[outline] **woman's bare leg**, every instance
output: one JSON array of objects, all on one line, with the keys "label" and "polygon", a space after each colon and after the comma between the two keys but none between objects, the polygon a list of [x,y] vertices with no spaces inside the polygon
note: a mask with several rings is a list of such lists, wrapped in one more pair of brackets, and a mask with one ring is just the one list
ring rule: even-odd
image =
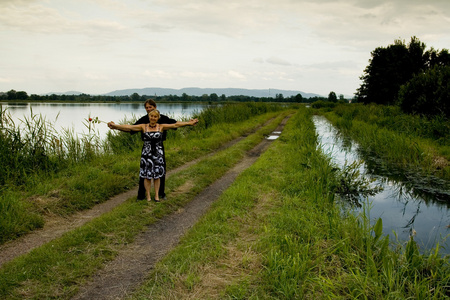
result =
[{"label": "woman's bare leg", "polygon": [[151,201],[151,197],[150,193],[151,189],[151,180],[150,180],[146,178],[144,180],[144,184],[145,188],[147,201]]},{"label": "woman's bare leg", "polygon": [[155,201],[159,201],[159,193],[160,183],[160,179],[158,178],[159,179],[154,179],[155,196]]}]

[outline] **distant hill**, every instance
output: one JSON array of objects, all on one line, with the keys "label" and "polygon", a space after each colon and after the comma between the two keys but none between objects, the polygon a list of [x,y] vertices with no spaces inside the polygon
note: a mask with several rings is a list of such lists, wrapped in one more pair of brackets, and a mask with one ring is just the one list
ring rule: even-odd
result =
[{"label": "distant hill", "polygon": [[203,88],[191,87],[179,89],[161,88],[152,87],[154,88],[131,89],[117,90],[103,95],[112,96],[127,96],[136,93],[140,95],[155,96],[162,96],[173,95],[180,96],[184,93],[191,96],[201,96],[205,94],[209,95],[215,93],[219,96],[223,95],[227,96],[234,96],[238,95],[258,97],[271,97],[275,98],[276,94],[281,94],[285,97],[295,96],[301,94],[303,98],[308,98],[317,96],[321,96],[321,95],[299,91],[274,89],[250,89],[228,88]]},{"label": "distant hill", "polygon": [[77,91],[68,91],[66,92],[50,92],[43,95],[80,95],[84,93]]}]

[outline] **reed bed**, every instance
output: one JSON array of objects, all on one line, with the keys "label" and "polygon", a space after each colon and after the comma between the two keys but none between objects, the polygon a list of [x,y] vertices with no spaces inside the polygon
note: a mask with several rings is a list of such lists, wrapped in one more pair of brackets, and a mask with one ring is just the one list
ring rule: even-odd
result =
[{"label": "reed bed", "polygon": [[423,176],[431,175],[440,177],[446,180],[450,180],[450,121],[441,117],[430,119],[417,116],[404,114],[396,107],[376,105],[355,105],[338,105],[330,111],[317,110],[323,114],[342,132],[358,142],[365,151],[384,160],[388,164],[394,165],[408,173],[419,173]]}]

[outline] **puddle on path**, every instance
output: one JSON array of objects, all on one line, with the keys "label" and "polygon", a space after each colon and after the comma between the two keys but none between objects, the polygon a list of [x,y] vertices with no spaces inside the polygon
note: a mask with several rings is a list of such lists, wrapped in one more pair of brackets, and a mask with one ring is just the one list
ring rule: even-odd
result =
[{"label": "puddle on path", "polygon": [[274,140],[278,138],[280,136],[281,132],[282,131],[273,131],[273,132],[265,138],[268,140]]},{"label": "puddle on path", "polygon": [[[389,234],[391,240],[395,240],[394,230],[400,242],[408,241],[411,233],[415,233],[415,239],[421,250],[432,249],[439,243],[442,254],[450,254],[450,196],[449,183],[435,178],[413,178],[413,174],[401,174],[392,170],[380,168],[380,164],[377,160],[362,154],[356,142],[341,137],[338,132],[325,117],[314,115],[313,119],[321,148],[332,158],[332,162],[341,168],[355,161],[364,161],[360,167],[360,172],[367,178],[375,179],[373,185],[382,187],[383,191],[364,199],[359,200],[363,202],[369,202],[371,206],[369,217],[374,223],[380,216],[383,220],[383,234]],[[383,172],[393,176],[382,176]],[[359,213],[363,209],[354,207]]]}]

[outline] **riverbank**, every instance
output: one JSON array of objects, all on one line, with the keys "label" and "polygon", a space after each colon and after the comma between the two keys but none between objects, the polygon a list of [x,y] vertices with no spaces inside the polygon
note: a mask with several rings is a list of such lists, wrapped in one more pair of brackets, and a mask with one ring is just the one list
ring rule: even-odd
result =
[{"label": "riverbank", "polygon": [[378,105],[338,105],[331,110],[327,109],[315,110],[325,116],[344,134],[358,142],[365,151],[383,160],[387,168],[384,172],[389,172],[389,164],[405,173],[422,177],[436,176],[450,182],[450,120],[440,117],[436,117],[432,119],[403,113],[398,107]]}]

